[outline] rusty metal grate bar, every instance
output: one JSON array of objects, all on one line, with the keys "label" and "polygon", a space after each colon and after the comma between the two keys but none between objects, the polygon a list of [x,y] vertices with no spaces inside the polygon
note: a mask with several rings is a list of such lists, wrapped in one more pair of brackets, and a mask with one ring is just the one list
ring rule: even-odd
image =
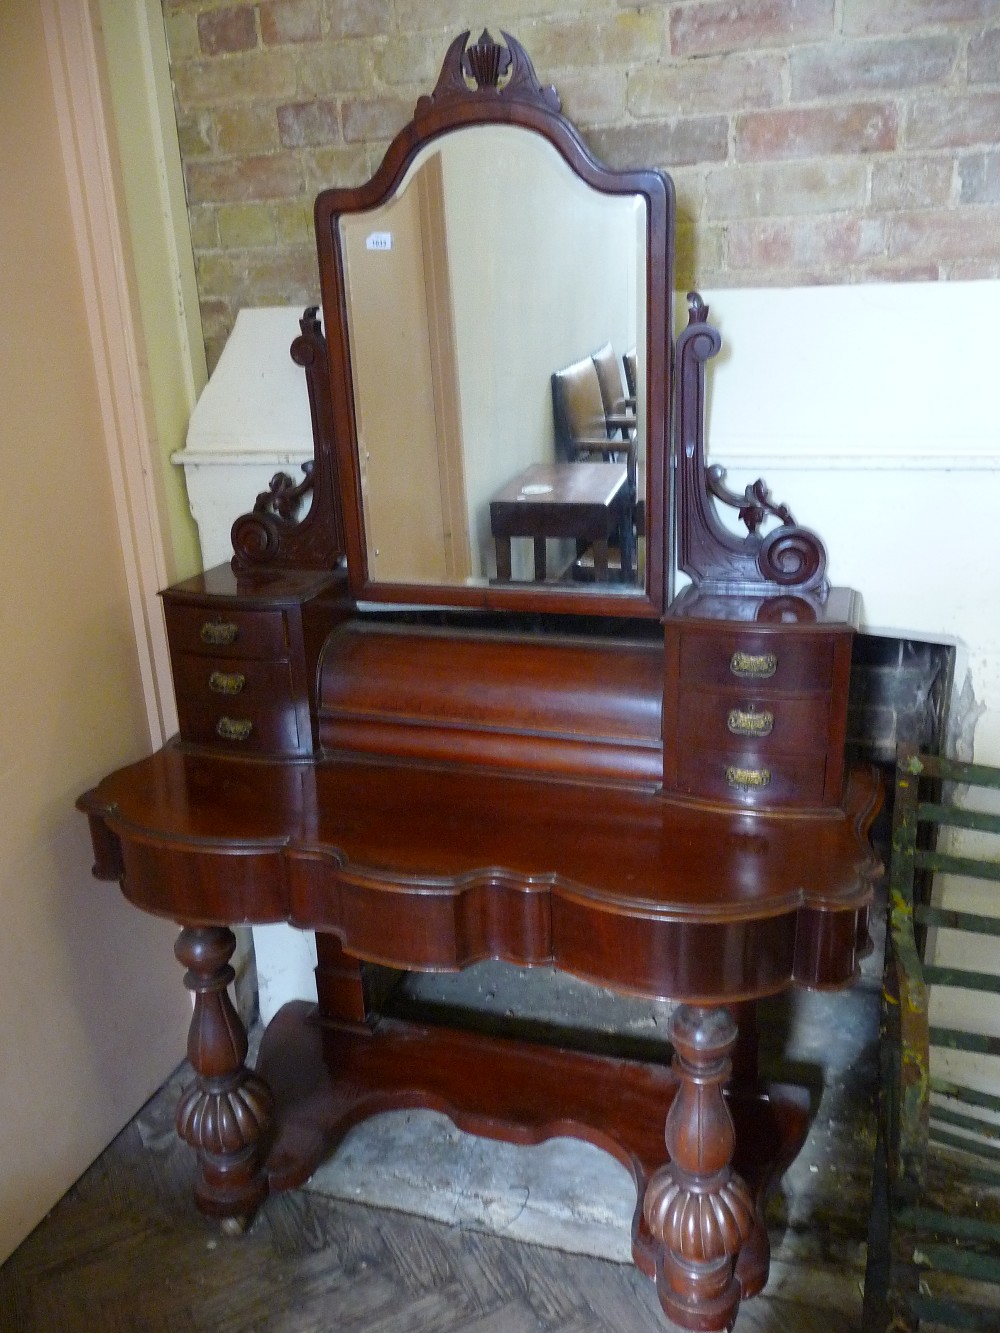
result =
[{"label": "rusty metal grate bar", "polygon": [[973,1105],[1000,1113],[1000,1097],[965,1085],[961,1085],[939,1078],[930,1078],[929,1087],[930,1092],[946,1096],[967,1105]]},{"label": "rusty metal grate bar", "polygon": [[948,1301],[920,1296],[912,1296],[906,1300],[912,1313],[922,1320],[973,1333],[996,1333],[1000,1320],[1000,1310],[976,1307],[959,1302]]},{"label": "rusty metal grate bar", "polygon": [[913,863],[916,868],[930,870],[940,873],[948,873],[992,881],[1000,881],[1000,861],[995,862],[933,851],[926,851],[918,848],[913,850]]},{"label": "rusty metal grate bar", "polygon": [[920,822],[931,823],[941,826],[955,827],[977,831],[1000,834],[1000,815],[929,802],[920,802],[917,808],[917,817]]},{"label": "rusty metal grate bar", "polygon": [[1000,1125],[935,1104],[930,1104],[930,1121],[961,1128],[968,1129],[988,1139],[1000,1139]]},{"label": "rusty metal grate bar", "polygon": [[1000,917],[989,916],[917,904],[913,909],[914,920],[921,925],[968,931],[972,933],[1000,936]]},{"label": "rusty metal grate bar", "polygon": [[935,984],[955,988],[991,992],[1000,992],[1000,975],[990,973],[976,972],[952,967],[926,964],[922,967],[925,984]]}]

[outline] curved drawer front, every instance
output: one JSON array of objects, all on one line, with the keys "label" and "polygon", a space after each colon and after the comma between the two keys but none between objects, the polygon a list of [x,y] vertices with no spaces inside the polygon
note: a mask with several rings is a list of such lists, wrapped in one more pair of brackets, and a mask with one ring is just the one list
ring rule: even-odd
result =
[{"label": "curved drawer front", "polygon": [[228,608],[219,611],[193,606],[171,606],[167,611],[170,640],[175,652],[242,658],[282,657],[288,650],[285,617],[281,610],[244,610]]},{"label": "curved drawer front", "polygon": [[744,748],[735,745],[729,750],[696,749],[686,751],[681,755],[679,765],[679,789],[690,795],[754,807],[818,806],[823,803],[826,768],[826,752],[807,754],[777,754],[762,747]]},{"label": "curved drawer front", "polygon": [[682,685],[743,690],[757,686],[766,686],[768,690],[801,692],[830,690],[833,681],[835,636],[831,635],[785,635],[722,629],[707,633],[686,632],[682,635],[680,653],[680,677]]},{"label": "curved drawer front", "polygon": [[260,661],[237,658],[207,658],[193,653],[175,657],[174,670],[182,739],[197,744],[212,744],[239,751],[259,752],[264,750],[295,751],[299,738],[289,663],[282,661]]},{"label": "curved drawer front", "polygon": [[704,746],[716,750],[738,749],[750,745],[765,754],[812,753],[824,751],[827,744],[830,713],[830,699],[826,694],[791,696],[746,691],[730,692],[689,690],[685,695],[679,721],[680,743],[685,750]]}]

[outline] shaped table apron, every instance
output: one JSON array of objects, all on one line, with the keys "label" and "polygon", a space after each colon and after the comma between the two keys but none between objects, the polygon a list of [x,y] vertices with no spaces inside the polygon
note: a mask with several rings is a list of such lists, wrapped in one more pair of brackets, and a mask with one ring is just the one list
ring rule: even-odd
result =
[{"label": "shaped table apron", "polygon": [[110,777],[80,802],[98,828],[111,832],[113,845],[105,877],[122,878],[123,891],[139,908],[192,924],[283,921],[336,934],[348,952],[371,961],[417,970],[456,970],[484,958],[556,966],[592,981],[645,995],[719,1003],[755,998],[795,982],[813,987],[849,984],[867,942],[867,914],[876,864],[864,838],[878,803],[878,780],[865,769],[852,774],[844,810],[787,817],[668,801],[657,793],[410,767],[328,761],[302,764],[201,757],[168,748]]}]

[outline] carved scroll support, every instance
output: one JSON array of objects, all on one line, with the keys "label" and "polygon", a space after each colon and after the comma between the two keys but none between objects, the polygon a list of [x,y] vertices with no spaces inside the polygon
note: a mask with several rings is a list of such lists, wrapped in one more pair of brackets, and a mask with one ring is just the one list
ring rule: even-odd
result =
[{"label": "carved scroll support", "polygon": [[181,1097],[176,1114],[177,1133],[197,1152],[200,1171],[195,1200],[203,1213],[222,1219],[224,1229],[234,1234],[244,1230],[267,1195],[268,1181],[262,1170],[263,1152],[273,1113],[273,1100],[269,1087],[245,1066],[248,1048],[246,1032],[229,997],[227,989],[235,974],[229,962],[235,947],[234,933],[223,927],[190,927],[183,929],[175,945],[175,955],[186,968],[184,983],[194,993],[194,1009],[186,1051],[197,1076]]},{"label": "carved scroll support", "polygon": [[[291,345],[292,360],[304,369],[310,406],[315,457],[303,467],[304,478],[298,483],[281,471],[272,478],[268,489],[257,496],[253,511],[236,518],[231,531],[234,552],[232,564],[238,574],[262,567],[291,567],[305,569],[334,569],[345,548],[335,455],[334,419],[327,349],[316,307],[309,307],[300,320],[301,335]],[[311,494],[311,506],[303,518],[298,517],[305,497]]]},{"label": "carved scroll support", "polygon": [[[677,342],[678,534],[678,565],[700,588],[723,592],[808,592],[824,598],[828,590],[825,547],[818,535],[796,524],[787,506],[772,501],[766,484],[759,479],[739,494],[725,484],[725,470],[718,465],[706,466],[704,432],[706,391],[705,364],[721,350],[721,335],[707,323],[709,309],[696,291],[688,294],[689,322]],[[731,531],[720,520],[715,507],[716,500],[735,509],[748,531],[745,537]],[[767,517],[777,518],[779,525],[764,533],[759,530]]]},{"label": "carved scroll support", "polygon": [[645,1194],[644,1213],[651,1232],[664,1249],[657,1267],[657,1291],[664,1310],[673,1321],[689,1329],[716,1330],[731,1326],[742,1296],[734,1262],[754,1228],[755,1206],[747,1187],[731,1166],[735,1143],[734,1125],[722,1091],[732,1069],[730,1056],[737,1039],[737,1027],[728,1009],[680,1005],[673,1015],[669,1034],[675,1050],[673,1066],[681,1084],[667,1116],[665,1136],[670,1161],[652,1176]]}]

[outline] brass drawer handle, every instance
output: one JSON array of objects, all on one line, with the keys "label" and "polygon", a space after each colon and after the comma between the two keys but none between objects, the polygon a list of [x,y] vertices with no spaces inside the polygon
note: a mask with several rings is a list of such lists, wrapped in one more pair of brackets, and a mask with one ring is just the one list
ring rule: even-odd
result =
[{"label": "brass drawer handle", "polygon": [[742,651],[733,652],[730,662],[730,670],[733,675],[745,679],[767,679],[773,676],[777,670],[778,660],[777,655],[772,653],[753,654]]},{"label": "brass drawer handle", "polygon": [[253,722],[248,719],[235,719],[224,716],[219,719],[216,728],[217,735],[224,740],[240,742],[245,741],[250,737],[253,729]]},{"label": "brass drawer handle", "polygon": [[246,683],[246,678],[244,674],[236,672],[232,673],[214,671],[209,675],[208,686],[209,690],[215,693],[231,696],[241,693]]},{"label": "brass drawer handle", "polygon": [[727,729],[733,735],[745,737],[768,737],[774,728],[774,714],[767,710],[759,711],[752,707],[745,709],[734,708],[729,711],[727,718]]},{"label": "brass drawer handle", "polygon": [[730,787],[744,791],[759,790],[767,787],[771,780],[771,771],[766,768],[743,768],[729,765],[726,770],[726,780]]},{"label": "brass drawer handle", "polygon": [[202,625],[200,632],[200,639],[204,644],[214,646],[224,646],[233,644],[238,636],[239,628],[236,623],[218,620],[206,622]]}]

